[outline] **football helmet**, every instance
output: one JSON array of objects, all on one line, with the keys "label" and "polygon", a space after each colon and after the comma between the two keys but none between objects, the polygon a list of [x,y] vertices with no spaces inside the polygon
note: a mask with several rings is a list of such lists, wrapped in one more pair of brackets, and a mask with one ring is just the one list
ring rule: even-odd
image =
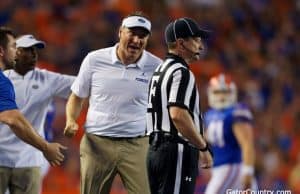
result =
[{"label": "football helmet", "polygon": [[223,74],[221,74],[211,78],[209,82],[208,89],[207,94],[208,92],[208,103],[210,107],[217,109],[222,109],[227,108],[231,106],[236,103],[237,99],[237,91],[235,83],[230,79],[230,77]]}]

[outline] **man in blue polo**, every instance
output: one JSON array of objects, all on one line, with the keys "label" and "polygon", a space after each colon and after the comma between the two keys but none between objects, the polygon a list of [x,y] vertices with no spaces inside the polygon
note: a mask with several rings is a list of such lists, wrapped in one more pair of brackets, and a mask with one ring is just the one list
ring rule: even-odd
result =
[{"label": "man in blue polo", "polygon": [[[44,155],[50,163],[52,165],[59,165],[63,161],[64,157],[62,153],[61,154],[61,149],[65,149],[65,147],[57,143],[49,143],[42,138],[34,129],[31,125],[26,119],[20,112],[17,108],[15,101],[15,96],[14,89],[12,84],[7,77],[3,75],[2,70],[7,68],[11,68],[15,62],[16,49],[15,36],[11,29],[4,27],[0,27],[0,122],[7,124],[10,128],[20,139],[42,151]],[[4,193],[7,187],[2,187],[5,181],[1,179],[0,182],[0,194]],[[16,180],[16,184],[18,184]],[[1,155],[1,149],[0,152]]]}]

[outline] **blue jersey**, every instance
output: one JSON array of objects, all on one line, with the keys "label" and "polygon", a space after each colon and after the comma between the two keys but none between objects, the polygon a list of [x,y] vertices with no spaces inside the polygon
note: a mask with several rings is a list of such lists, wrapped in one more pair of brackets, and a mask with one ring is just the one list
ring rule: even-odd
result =
[{"label": "blue jersey", "polygon": [[234,135],[233,130],[233,126],[235,122],[252,122],[252,115],[249,109],[245,105],[241,104],[237,104],[232,107],[225,109],[220,110],[212,109],[206,112],[204,117],[207,139],[210,144],[211,144],[214,155],[214,166],[218,166],[220,165],[227,164],[240,163],[242,159],[240,147]]},{"label": "blue jersey", "polygon": [[15,93],[14,88],[10,80],[0,71],[0,112],[7,110],[17,109],[17,106],[15,100]]}]

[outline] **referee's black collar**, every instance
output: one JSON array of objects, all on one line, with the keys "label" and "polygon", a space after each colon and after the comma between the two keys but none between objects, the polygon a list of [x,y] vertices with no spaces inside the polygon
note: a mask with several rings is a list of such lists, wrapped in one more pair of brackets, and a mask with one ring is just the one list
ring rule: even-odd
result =
[{"label": "referee's black collar", "polygon": [[171,58],[175,60],[176,61],[180,62],[181,63],[188,68],[190,67],[188,65],[183,58],[179,56],[172,53],[167,53],[166,58],[166,59]]}]

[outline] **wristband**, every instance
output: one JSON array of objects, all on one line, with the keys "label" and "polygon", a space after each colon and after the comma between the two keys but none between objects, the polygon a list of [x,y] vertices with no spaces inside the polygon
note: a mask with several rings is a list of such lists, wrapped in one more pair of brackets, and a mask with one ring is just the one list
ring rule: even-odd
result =
[{"label": "wristband", "polygon": [[242,174],[245,175],[253,175],[254,173],[254,167],[252,166],[243,164],[241,168],[242,168],[241,171]]},{"label": "wristband", "polygon": [[200,148],[198,149],[202,152],[208,151],[209,147],[207,142],[204,148]]}]

